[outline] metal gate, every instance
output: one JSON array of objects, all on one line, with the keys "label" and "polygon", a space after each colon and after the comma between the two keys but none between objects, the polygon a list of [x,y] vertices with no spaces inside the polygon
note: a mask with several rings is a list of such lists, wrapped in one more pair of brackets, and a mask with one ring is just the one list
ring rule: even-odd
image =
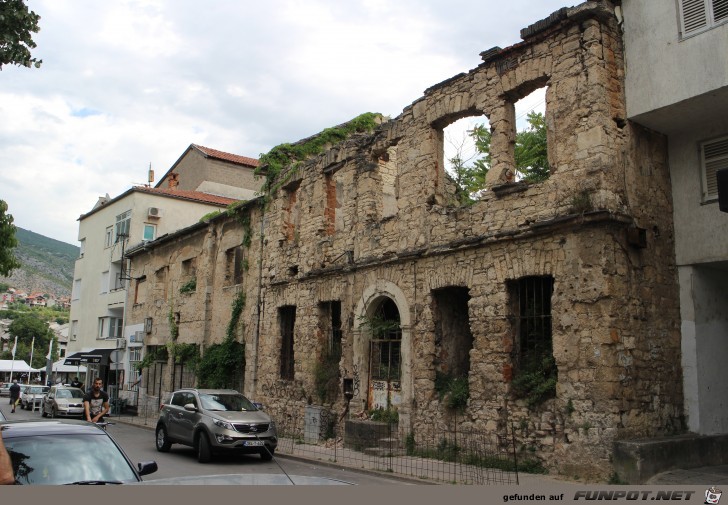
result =
[{"label": "metal gate", "polygon": [[399,406],[401,402],[401,329],[388,331],[384,338],[371,340],[370,345],[368,405],[370,409],[387,409],[391,406]]}]

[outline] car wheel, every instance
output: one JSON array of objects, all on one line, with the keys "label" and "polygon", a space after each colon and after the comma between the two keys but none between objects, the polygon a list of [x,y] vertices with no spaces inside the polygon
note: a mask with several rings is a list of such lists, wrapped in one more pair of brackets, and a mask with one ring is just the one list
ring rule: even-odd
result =
[{"label": "car wheel", "polygon": [[156,430],[156,447],[159,452],[166,452],[170,451],[171,443],[168,438],[166,428],[163,426],[158,426]]},{"label": "car wheel", "polygon": [[262,461],[268,461],[272,460],[274,451],[274,449],[269,449],[263,448],[260,452],[260,456]]},{"label": "car wheel", "polygon": [[207,435],[204,432],[199,435],[197,447],[198,457],[198,461],[201,463],[208,463],[211,459],[211,449],[209,440]]}]

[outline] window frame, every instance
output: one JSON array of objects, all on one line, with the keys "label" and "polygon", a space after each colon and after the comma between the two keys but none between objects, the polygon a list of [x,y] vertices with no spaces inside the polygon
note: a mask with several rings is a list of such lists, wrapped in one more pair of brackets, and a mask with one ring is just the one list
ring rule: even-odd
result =
[{"label": "window frame", "polygon": [[[680,40],[683,40],[707,31],[724,24],[728,22],[728,0],[677,0],[678,16],[678,25]],[[693,26],[686,27],[686,8],[692,17],[703,14],[704,18],[701,23]],[[724,15],[721,19],[716,20],[716,5],[721,9],[723,9],[718,12]],[[699,9],[702,3],[702,13],[695,9]]]},{"label": "window frame", "polygon": [[[145,241],[151,241],[155,240],[156,236],[156,230],[157,226],[155,224],[145,223],[144,223],[142,240]],[[147,230],[151,228],[151,238],[147,238]]]},{"label": "window frame", "polygon": [[[698,147],[701,179],[701,194],[703,203],[713,203],[718,201],[717,176],[717,171],[723,169],[728,169],[728,135],[723,136],[706,140],[700,142]],[[706,158],[706,151],[710,151],[714,147],[722,153]]]},{"label": "window frame", "polygon": [[120,235],[125,235],[126,239],[128,239],[130,234],[131,222],[131,210],[128,210],[116,216],[115,224],[114,228],[115,234],[114,242],[118,243],[120,239]]},{"label": "window frame", "polygon": [[114,238],[114,226],[108,226],[105,231],[104,248],[108,248],[112,246],[114,243],[113,236]]}]

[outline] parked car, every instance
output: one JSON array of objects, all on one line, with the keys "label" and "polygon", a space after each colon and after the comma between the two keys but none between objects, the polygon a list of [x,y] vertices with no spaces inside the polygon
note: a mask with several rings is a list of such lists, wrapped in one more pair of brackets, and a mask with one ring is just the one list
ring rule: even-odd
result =
[{"label": "parked car", "polygon": [[17,484],[47,484],[52,485],[75,484],[119,484],[142,481],[141,476],[156,472],[157,463],[153,461],[138,463],[136,468],[120,447],[106,431],[94,424],[78,420],[26,421],[6,421],[1,425],[3,441],[10,455]]},{"label": "parked car", "polygon": [[242,453],[257,454],[264,460],[271,460],[277,446],[277,434],[275,424],[268,414],[260,410],[242,394],[234,390],[182,389],[173,392],[168,402],[162,404],[155,432],[156,447],[158,451],[167,452],[174,442],[196,448],[198,461],[203,463],[210,461],[215,453],[223,451],[237,451]]},{"label": "parked car", "polygon": [[0,384],[0,396],[8,397],[10,396],[10,392],[9,390],[11,383],[7,382],[3,382],[5,383]]},{"label": "parked car", "polygon": [[61,386],[51,386],[42,403],[41,412],[42,417],[49,416],[53,418],[58,417],[82,417],[84,412],[83,403],[84,392],[80,389],[76,388]]},{"label": "parked car", "polygon": [[42,386],[34,385],[32,386],[25,386],[21,391],[21,401],[20,405],[21,409],[33,410],[36,406],[41,407],[44,398],[50,389],[48,386]]},{"label": "parked car", "polygon": [[5,421],[6,419],[6,418],[2,412],[1,410],[0,413],[0,422]]}]

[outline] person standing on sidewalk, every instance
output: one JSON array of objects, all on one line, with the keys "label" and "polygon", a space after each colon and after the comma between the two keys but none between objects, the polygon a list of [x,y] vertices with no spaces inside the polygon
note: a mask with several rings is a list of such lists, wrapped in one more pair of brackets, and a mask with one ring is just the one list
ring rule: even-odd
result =
[{"label": "person standing on sidewalk", "polygon": [[12,406],[11,414],[15,412],[16,406],[20,399],[20,386],[15,379],[9,389],[10,397],[10,402]]}]

